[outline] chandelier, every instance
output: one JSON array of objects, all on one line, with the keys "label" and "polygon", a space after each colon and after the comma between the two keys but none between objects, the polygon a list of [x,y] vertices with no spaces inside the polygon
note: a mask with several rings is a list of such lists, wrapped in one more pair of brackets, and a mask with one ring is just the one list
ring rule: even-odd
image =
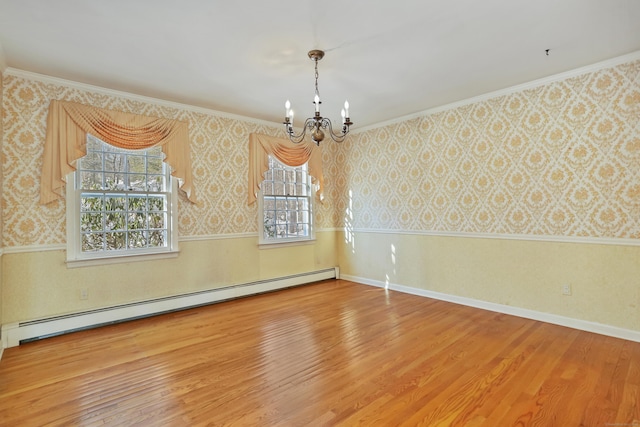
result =
[{"label": "chandelier", "polygon": [[302,130],[299,134],[295,134],[293,128],[293,122],[294,114],[289,99],[285,104],[285,120],[283,123],[290,140],[295,143],[299,143],[303,141],[308,130],[312,139],[318,146],[325,136],[323,129],[327,130],[332,139],[337,142],[343,142],[349,130],[349,126],[353,124],[350,120],[349,115],[349,103],[345,100],[344,107],[341,112],[342,120],[342,129],[341,133],[334,133],[331,121],[327,118],[322,117],[320,113],[320,101],[318,85],[318,63],[324,56],[324,51],[320,50],[312,50],[308,52],[308,57],[315,62],[315,94],[313,103],[315,104],[315,112],[314,116],[306,119]]}]

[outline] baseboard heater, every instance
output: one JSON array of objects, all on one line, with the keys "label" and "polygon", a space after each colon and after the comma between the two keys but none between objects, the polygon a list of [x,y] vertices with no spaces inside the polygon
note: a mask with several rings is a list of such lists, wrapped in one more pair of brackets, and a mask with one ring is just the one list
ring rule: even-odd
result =
[{"label": "baseboard heater", "polygon": [[339,277],[339,271],[337,267],[327,269],[219,288],[144,301],[48,318],[17,323],[2,325],[2,347],[7,348],[16,346],[23,343],[62,334],[141,318],[210,304],[247,296],[254,295]]}]

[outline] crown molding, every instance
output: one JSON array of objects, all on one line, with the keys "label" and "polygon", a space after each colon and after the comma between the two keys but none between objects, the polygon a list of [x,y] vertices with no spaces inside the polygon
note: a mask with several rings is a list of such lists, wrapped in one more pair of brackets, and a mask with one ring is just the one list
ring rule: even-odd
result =
[{"label": "crown molding", "polygon": [[454,109],[472,104],[479,103],[491,99],[535,88],[571,78],[581,75],[594,72],[626,63],[640,60],[640,50],[634,52],[568,71],[549,76],[529,82],[490,92],[474,97],[436,107],[361,128],[355,129],[350,133],[356,135],[368,131],[419,118]]},{"label": "crown molding", "polygon": [[107,88],[46,75],[9,67],[5,70],[5,75],[37,81],[44,83],[69,87],[75,89],[121,98],[133,101],[142,102],[158,106],[179,109],[201,114],[210,115],[223,118],[247,122],[259,125],[279,128],[282,124],[239,115],[191,105],[151,97]]},{"label": "crown molding", "polygon": [[[368,131],[426,116],[499,97],[534,88],[581,75],[640,59],[640,50],[634,52],[575,69],[495,91],[414,113],[361,128],[353,129],[350,133],[354,135]],[[265,126],[280,127],[281,123],[272,122],[206,108],[131,93],[73,81],[9,67],[6,67],[4,53],[0,44],[0,72],[9,75],[47,83],[56,84],[87,91],[96,92],[107,95],[172,108],[247,122]]]}]

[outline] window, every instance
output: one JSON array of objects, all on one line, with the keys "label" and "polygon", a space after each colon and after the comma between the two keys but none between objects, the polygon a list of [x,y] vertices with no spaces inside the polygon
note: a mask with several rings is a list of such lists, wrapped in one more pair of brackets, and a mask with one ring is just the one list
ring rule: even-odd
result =
[{"label": "window", "polygon": [[174,193],[168,165],[163,162],[164,155],[160,146],[142,150],[125,150],[110,145],[88,134],[87,139],[87,155],[78,160],[73,179],[71,198],[68,191],[68,261],[163,253],[177,251],[177,241],[172,225],[175,215],[175,203],[172,197]]},{"label": "window", "polygon": [[314,239],[313,218],[313,199],[310,178],[307,171],[307,164],[297,167],[286,166],[273,157],[269,155],[269,169],[265,174],[265,178],[262,183],[259,197],[260,239],[260,244],[278,243]]}]

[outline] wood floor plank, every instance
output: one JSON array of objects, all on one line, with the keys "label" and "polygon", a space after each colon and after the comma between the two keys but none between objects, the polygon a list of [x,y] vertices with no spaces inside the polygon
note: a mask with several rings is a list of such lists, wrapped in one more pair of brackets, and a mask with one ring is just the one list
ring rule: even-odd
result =
[{"label": "wood floor plank", "polygon": [[0,365],[0,426],[136,425],[183,426],[204,425],[247,426],[359,425],[498,426],[640,425],[640,344],[562,327],[339,280],[332,280],[272,293],[250,297],[42,340],[6,350]]}]

